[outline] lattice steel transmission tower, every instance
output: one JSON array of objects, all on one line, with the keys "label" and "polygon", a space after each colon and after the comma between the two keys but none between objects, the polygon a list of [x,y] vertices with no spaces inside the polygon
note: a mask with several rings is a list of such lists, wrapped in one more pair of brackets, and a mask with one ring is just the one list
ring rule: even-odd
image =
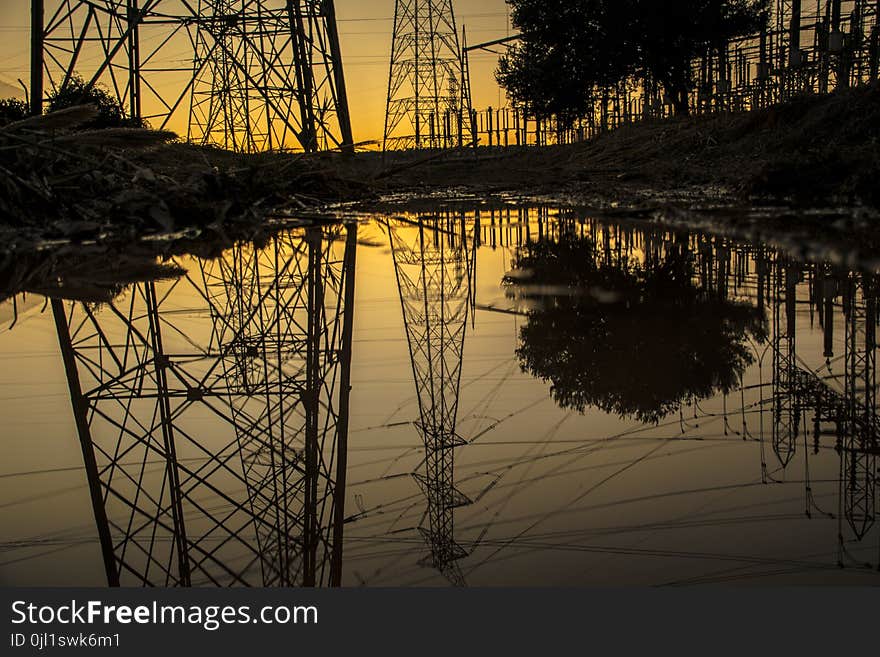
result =
[{"label": "lattice steel transmission tower", "polygon": [[773,411],[772,438],[773,449],[782,467],[788,466],[796,452],[798,439],[802,433],[802,396],[798,387],[800,380],[797,363],[796,341],[797,311],[797,288],[801,274],[798,265],[783,260],[775,263],[772,271],[774,296],[773,301],[773,333],[772,338],[773,360]]},{"label": "lattice steel transmission tower", "polygon": [[34,109],[40,108],[46,93],[66,87],[77,74],[89,85],[103,84],[131,116],[143,119],[155,128],[176,130],[194,143],[212,144],[243,152],[277,149],[315,150],[353,147],[350,116],[333,0],[32,0],[32,93]]},{"label": "lattice steel transmission tower", "polygon": [[844,502],[844,516],[858,539],[862,539],[873,526],[876,516],[878,461],[880,454],[880,427],[877,415],[876,361],[877,339],[877,282],[874,275],[851,275],[845,293],[844,304],[846,328],[845,335],[845,355],[846,369],[843,399],[846,427],[842,442],[839,447],[842,451],[842,483]]},{"label": "lattice steel transmission tower", "polygon": [[419,406],[419,416],[416,427],[424,442],[425,449],[424,472],[413,475],[427,500],[427,511],[420,527],[431,553],[421,562],[438,570],[455,586],[464,585],[464,578],[456,562],[467,554],[454,538],[454,509],[471,503],[454,485],[455,450],[466,443],[456,432],[463,353],[472,296],[475,249],[473,229],[468,229],[463,218],[420,218],[416,224],[394,224],[389,227],[396,276],[398,284]]},{"label": "lattice steel transmission tower", "polygon": [[273,238],[268,247],[238,246],[218,260],[181,262],[190,272],[175,282],[138,284],[103,309],[53,300],[53,309],[109,585],[193,586],[198,585],[315,586],[340,585],[349,403],[356,226],[346,228],[314,228]]},{"label": "lattice steel transmission tower", "polygon": [[463,54],[458,35],[452,0],[396,0],[394,24],[383,143],[385,149],[414,148],[445,148],[462,145],[470,122],[470,106],[465,106],[466,86]]},{"label": "lattice steel transmission tower", "polygon": [[774,305],[773,338],[773,447],[782,467],[790,466],[800,439],[806,443],[808,422],[812,421],[815,449],[819,450],[821,438],[832,434],[840,461],[838,522],[839,526],[840,562],[843,566],[848,535],[858,542],[867,536],[876,523],[878,459],[880,455],[880,424],[877,413],[876,353],[877,349],[878,289],[876,277],[871,274],[837,274],[823,266],[814,282],[820,291],[825,337],[824,352],[829,368],[833,354],[833,338],[835,299],[840,296],[845,336],[844,371],[836,376],[823,377],[803,365],[797,354],[796,333],[797,287],[801,280],[802,267],[781,259],[774,263],[772,296]]}]

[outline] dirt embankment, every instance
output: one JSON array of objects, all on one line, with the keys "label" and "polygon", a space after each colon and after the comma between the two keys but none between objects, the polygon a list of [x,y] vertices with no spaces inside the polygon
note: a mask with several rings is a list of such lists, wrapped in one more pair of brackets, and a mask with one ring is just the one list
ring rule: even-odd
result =
[{"label": "dirt embankment", "polygon": [[604,134],[587,143],[559,147],[485,150],[476,156],[472,152],[425,161],[416,167],[414,156],[397,155],[389,165],[399,170],[388,175],[386,185],[392,189],[428,189],[444,186],[536,193],[556,191],[575,196],[627,203],[632,195],[648,190],[654,192],[701,191],[722,192],[734,199],[747,202],[784,201],[796,204],[864,204],[880,208],[880,84],[825,96],[804,96],[771,108],[750,112],[643,122]]},{"label": "dirt embankment", "polygon": [[261,223],[270,213],[314,208],[332,200],[362,198],[370,193],[361,182],[341,180],[334,170],[334,156],[318,158],[291,154],[239,155],[213,148],[202,148],[174,142],[176,134],[138,129],[83,130],[79,128],[93,116],[94,108],[78,107],[0,127],[0,236],[8,249],[47,239],[129,239],[157,233],[171,233],[185,229],[212,227],[231,231]]}]

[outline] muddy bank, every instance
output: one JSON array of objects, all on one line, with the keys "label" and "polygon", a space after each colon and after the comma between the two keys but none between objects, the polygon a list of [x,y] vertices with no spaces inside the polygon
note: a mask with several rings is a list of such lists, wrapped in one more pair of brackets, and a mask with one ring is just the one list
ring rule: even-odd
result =
[{"label": "muddy bank", "polygon": [[[795,239],[846,241],[865,251],[878,249],[875,226],[880,205],[880,87],[875,85],[832,95],[798,98],[779,106],[755,112],[642,123],[603,135],[588,143],[559,147],[464,150],[440,153],[276,154],[246,155],[177,143],[173,134],[143,130],[82,130],[94,110],[79,108],[0,127],[0,244],[7,263],[51,242],[128,245],[149,236],[174,236],[176,241],[223,245],[239,239],[258,239],[268,219],[333,217],[333,204],[348,203],[346,212],[448,207],[457,204],[503,206],[513,198],[540,201],[736,233],[740,237],[787,233]],[[836,206],[832,212],[809,209]]]},{"label": "muddy bank", "polygon": [[249,233],[272,215],[307,212],[337,201],[368,198],[372,193],[362,181],[342,179],[336,161],[341,155],[331,154],[318,157],[293,154],[240,155],[221,150],[177,143],[174,133],[136,129],[81,130],[94,114],[94,108],[80,107],[0,127],[0,238],[6,251],[24,251],[47,240],[82,241],[127,240],[188,230],[238,236]]}]

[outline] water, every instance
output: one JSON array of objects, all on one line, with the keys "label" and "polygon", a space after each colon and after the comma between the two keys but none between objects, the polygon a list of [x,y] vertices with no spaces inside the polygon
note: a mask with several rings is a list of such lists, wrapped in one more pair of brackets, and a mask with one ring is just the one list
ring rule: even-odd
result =
[{"label": "water", "polygon": [[0,305],[0,395],[4,456],[0,480],[0,583],[7,585],[282,585],[413,586],[792,584],[876,585],[880,532],[875,526],[877,462],[875,376],[877,305],[875,275],[821,262],[800,262],[771,247],[633,222],[610,222],[551,208],[506,209],[362,217],[337,226],[286,230],[259,245],[228,248],[220,258],[176,257],[157,282],[143,282],[145,269],[111,275],[93,263],[66,269],[63,299],[51,303],[33,291],[58,283],[59,275],[25,276],[30,292]]}]

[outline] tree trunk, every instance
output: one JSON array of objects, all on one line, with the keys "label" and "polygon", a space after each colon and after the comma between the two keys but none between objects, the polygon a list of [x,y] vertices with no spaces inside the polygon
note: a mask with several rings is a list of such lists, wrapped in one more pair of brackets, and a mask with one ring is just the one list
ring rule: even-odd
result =
[{"label": "tree trunk", "polygon": [[677,116],[690,116],[689,95],[686,85],[678,84],[673,84],[669,91],[676,117]]}]

